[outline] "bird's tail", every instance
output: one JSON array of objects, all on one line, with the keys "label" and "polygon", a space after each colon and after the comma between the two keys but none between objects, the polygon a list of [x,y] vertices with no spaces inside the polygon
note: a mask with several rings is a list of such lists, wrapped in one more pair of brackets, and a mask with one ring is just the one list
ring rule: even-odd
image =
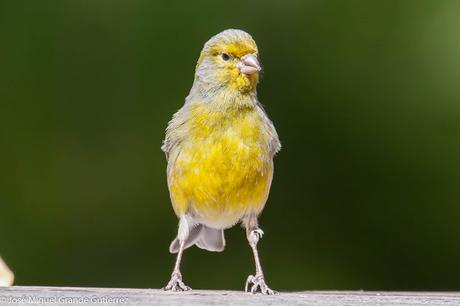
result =
[{"label": "bird's tail", "polygon": [[[201,224],[198,224],[189,229],[189,234],[187,240],[186,238],[184,249],[185,249],[195,244],[198,247],[209,251],[220,252],[224,250],[225,246],[225,240],[224,233],[223,229],[214,229]],[[172,242],[168,250],[172,253],[176,253],[179,251],[180,243],[177,236]]]}]

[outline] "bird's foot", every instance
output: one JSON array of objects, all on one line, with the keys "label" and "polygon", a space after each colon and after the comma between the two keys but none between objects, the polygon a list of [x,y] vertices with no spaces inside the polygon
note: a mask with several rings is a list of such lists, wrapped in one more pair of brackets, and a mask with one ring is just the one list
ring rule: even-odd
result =
[{"label": "bird's foot", "polygon": [[[245,286],[245,292],[250,292],[254,294],[255,293],[256,293],[259,289],[262,294],[267,295],[273,295],[278,294],[278,292],[273,290],[268,287],[264,279],[264,276],[260,274],[256,274],[255,276],[251,275],[247,278]],[[248,290],[250,286],[251,286],[250,290]]]},{"label": "bird's foot", "polygon": [[251,230],[248,234],[248,241],[252,244],[256,245],[258,243],[259,239],[261,239],[264,233],[261,228],[257,228],[253,230]]},{"label": "bird's foot", "polygon": [[178,271],[172,273],[171,278],[166,287],[162,288],[166,291],[172,291],[176,292],[183,291],[188,291],[192,289],[183,283],[185,282],[182,281],[182,276],[180,272]]}]

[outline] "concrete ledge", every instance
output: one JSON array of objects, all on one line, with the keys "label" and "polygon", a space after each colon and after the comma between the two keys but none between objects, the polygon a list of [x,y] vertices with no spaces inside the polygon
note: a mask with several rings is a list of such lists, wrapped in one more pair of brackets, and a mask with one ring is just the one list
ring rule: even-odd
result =
[{"label": "concrete ledge", "polygon": [[316,306],[329,305],[339,306],[344,305],[408,305],[412,306],[419,305],[460,305],[460,292],[376,292],[354,291],[322,291],[282,292],[276,296],[264,296],[260,294],[255,295],[237,291],[224,291],[196,290],[176,293],[166,292],[160,289],[128,289],[94,288],[42,287],[30,287],[14,286],[0,288],[0,305],[129,305],[178,305],[182,306],[227,305],[249,306],[270,305],[312,305]]}]

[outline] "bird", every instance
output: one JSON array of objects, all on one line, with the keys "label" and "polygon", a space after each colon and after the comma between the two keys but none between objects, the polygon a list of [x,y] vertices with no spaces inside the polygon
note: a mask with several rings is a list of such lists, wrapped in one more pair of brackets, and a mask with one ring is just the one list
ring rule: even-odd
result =
[{"label": "bird", "polygon": [[184,104],[173,116],[166,127],[166,135],[161,148],[165,152],[167,161],[167,182],[173,208],[179,220],[177,235],[169,247],[170,253],[178,253],[170,281],[163,289],[173,291],[186,291],[192,289],[183,282],[180,266],[184,250],[194,245],[202,249],[215,252],[223,252],[225,245],[224,231],[240,222],[246,230],[246,236],[253,253],[255,264],[255,274],[247,277],[244,291],[255,293],[260,292],[267,295],[278,294],[266,284],[257,248],[257,244],[263,233],[258,224],[258,217],[264,208],[272,182],[274,166],[273,159],[281,147],[277,131],[257,97],[257,86],[261,69],[257,45],[251,35],[240,29],[227,29],[210,38],[204,45],[196,65],[193,84]]}]

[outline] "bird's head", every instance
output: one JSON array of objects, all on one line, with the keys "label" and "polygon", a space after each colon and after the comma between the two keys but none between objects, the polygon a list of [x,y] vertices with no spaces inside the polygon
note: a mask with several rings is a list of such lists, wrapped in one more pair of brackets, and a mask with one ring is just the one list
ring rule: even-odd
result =
[{"label": "bird's head", "polygon": [[258,59],[258,50],[255,42],[249,34],[241,30],[230,29],[222,32],[214,36],[205,43],[196,67],[196,78],[207,90],[230,89],[236,90],[242,93],[249,93],[255,91],[261,69]]}]

